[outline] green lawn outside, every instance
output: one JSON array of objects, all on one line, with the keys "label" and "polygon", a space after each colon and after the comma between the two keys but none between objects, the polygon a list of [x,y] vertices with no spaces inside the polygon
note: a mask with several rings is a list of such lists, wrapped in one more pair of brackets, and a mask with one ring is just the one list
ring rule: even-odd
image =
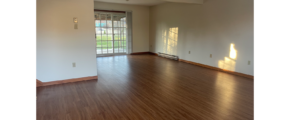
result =
[{"label": "green lawn outside", "polygon": [[[106,35],[100,36],[102,35],[97,35],[96,39],[97,41],[104,40],[112,40],[112,36],[110,35]],[[114,39],[115,37],[115,40],[121,40],[119,39],[123,40],[126,40],[126,36],[121,36],[115,35]],[[122,37],[122,38],[121,39],[121,37]]]},{"label": "green lawn outside", "polygon": [[[110,36],[105,35],[107,36],[102,36],[98,35],[96,38],[97,44],[96,42],[96,46],[98,49],[102,47],[105,48],[109,47],[107,48],[112,49],[113,45],[112,36],[108,35]],[[120,41],[120,36],[115,36],[115,40],[114,47],[116,48],[120,46],[121,47],[126,46],[126,36],[121,36],[125,39],[122,40],[122,38],[120,42],[119,39]],[[104,41],[101,41],[102,40]]]}]

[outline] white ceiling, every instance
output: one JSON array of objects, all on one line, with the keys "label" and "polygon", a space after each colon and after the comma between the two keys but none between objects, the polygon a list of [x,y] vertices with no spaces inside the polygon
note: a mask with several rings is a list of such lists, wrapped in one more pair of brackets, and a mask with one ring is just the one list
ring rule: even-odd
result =
[{"label": "white ceiling", "polygon": [[203,0],[127,0],[129,1],[125,0],[93,0],[96,1],[103,2],[112,3],[127,4],[139,5],[152,6],[168,2],[172,2],[185,3],[202,4],[203,4]]}]

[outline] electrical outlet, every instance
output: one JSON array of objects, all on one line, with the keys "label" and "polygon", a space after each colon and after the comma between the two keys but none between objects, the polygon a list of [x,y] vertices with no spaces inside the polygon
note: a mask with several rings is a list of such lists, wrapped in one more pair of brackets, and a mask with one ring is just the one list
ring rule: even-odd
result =
[{"label": "electrical outlet", "polygon": [[76,63],[72,63],[72,66],[75,67],[76,67]]},{"label": "electrical outlet", "polygon": [[188,53],[190,54],[190,50]]},{"label": "electrical outlet", "polygon": [[212,54],[210,54],[210,58],[212,58]]},{"label": "electrical outlet", "polygon": [[250,61],[248,61],[248,65],[250,65]]}]

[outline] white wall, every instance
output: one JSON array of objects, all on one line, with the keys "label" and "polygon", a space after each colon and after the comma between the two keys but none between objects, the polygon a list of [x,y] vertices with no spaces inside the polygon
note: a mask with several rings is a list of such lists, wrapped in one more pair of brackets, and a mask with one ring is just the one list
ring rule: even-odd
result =
[{"label": "white wall", "polygon": [[133,24],[132,32],[133,36],[132,35],[133,43],[133,48],[132,52],[148,52],[149,50],[149,7],[147,6],[134,5],[116,4],[112,3],[96,2],[95,0],[94,4],[94,8],[96,9],[113,10],[128,11],[132,11],[133,20],[132,24]]},{"label": "white wall", "polygon": [[[37,78],[43,82],[61,80],[73,78],[77,78],[97,75],[96,56],[95,46],[96,46],[94,34],[94,17],[93,6],[94,8],[93,0],[37,0]],[[73,17],[78,17],[78,29],[74,29]],[[76,62],[76,67],[72,67],[72,62]]]},{"label": "white wall", "polygon": [[[168,3],[151,7],[150,8],[150,46],[151,44],[150,51],[155,52],[163,52],[177,55],[182,59],[217,67],[242,73],[253,75],[254,64],[253,49],[253,0],[206,0],[203,5],[175,3]],[[230,59],[230,45],[233,44],[236,51],[236,59]],[[172,32],[170,32],[170,27],[172,31],[178,29],[178,37],[175,38]],[[252,62],[248,66],[248,61]],[[210,58],[210,54],[212,54],[212,58]]]}]

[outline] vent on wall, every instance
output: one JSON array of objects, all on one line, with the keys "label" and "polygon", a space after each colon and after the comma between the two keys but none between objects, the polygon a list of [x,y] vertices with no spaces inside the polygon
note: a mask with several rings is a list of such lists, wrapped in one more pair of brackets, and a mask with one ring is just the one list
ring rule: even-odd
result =
[{"label": "vent on wall", "polygon": [[158,56],[170,59],[177,60],[179,59],[178,56],[174,55],[166,54],[167,53],[162,53],[158,52]]}]

